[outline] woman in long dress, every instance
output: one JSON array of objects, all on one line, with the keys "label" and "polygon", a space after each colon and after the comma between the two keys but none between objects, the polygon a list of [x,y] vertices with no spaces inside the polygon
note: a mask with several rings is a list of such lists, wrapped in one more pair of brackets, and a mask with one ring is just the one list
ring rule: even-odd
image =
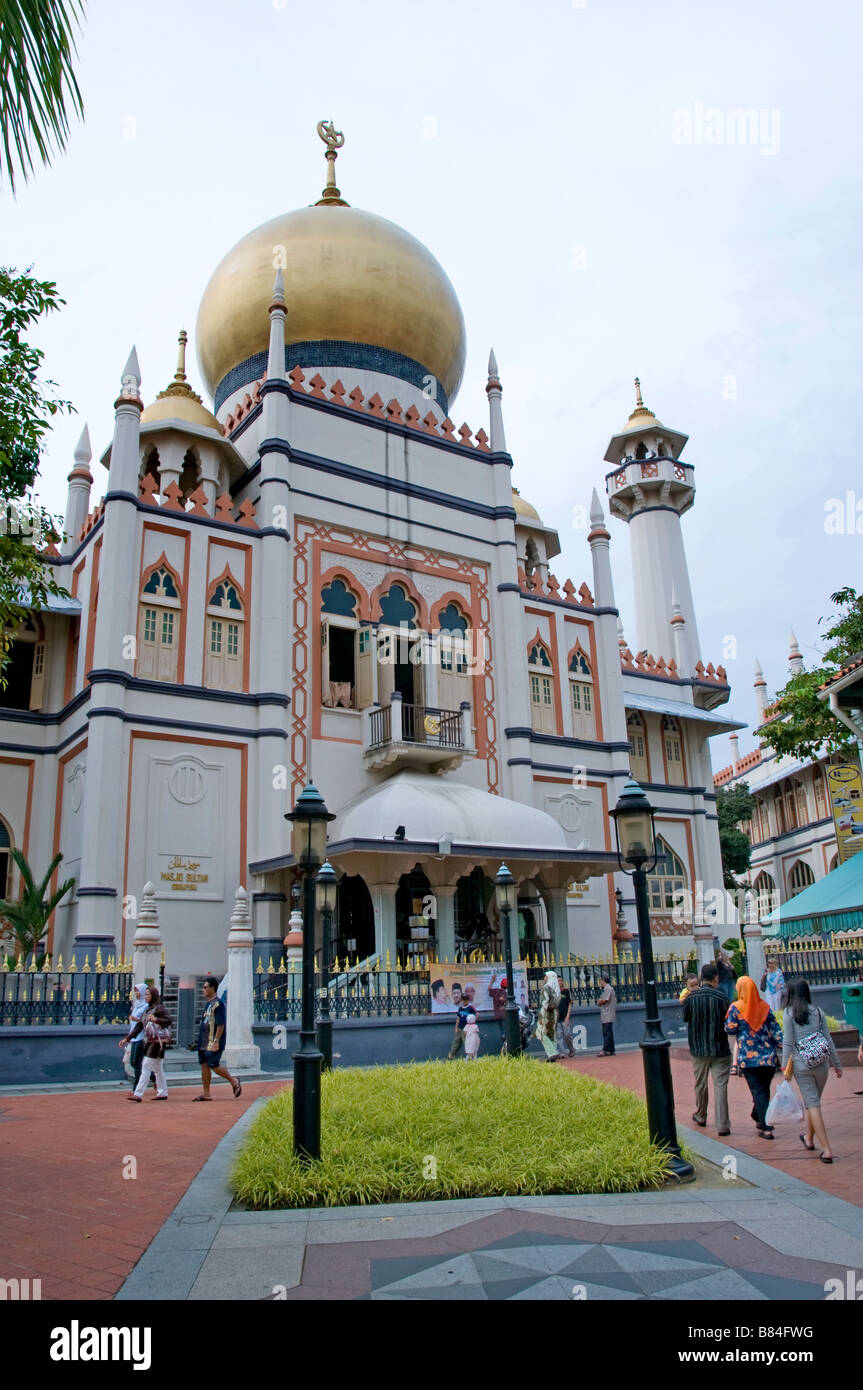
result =
[{"label": "woman in long dress", "polygon": [[556,1031],[561,990],[558,978],[555,971],[548,969],[544,976],[536,1032],[537,1039],[542,1043],[548,1062],[555,1062],[560,1060],[557,1048]]}]

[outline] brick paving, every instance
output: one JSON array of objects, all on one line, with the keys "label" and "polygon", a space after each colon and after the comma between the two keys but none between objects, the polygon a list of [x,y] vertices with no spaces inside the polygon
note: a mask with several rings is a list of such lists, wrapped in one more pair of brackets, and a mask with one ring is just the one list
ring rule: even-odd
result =
[{"label": "brick paving", "polygon": [[[833,1165],[823,1164],[800,1144],[798,1135],[804,1127],[803,1122],[777,1122],[774,1142],[759,1138],[750,1115],[752,1101],[745,1079],[730,1077],[728,1089],[731,1135],[723,1142],[845,1201],[863,1206],[863,1095],[855,1095],[854,1090],[863,1090],[863,1067],[847,1066],[839,1080],[831,1070],[823,1098],[822,1110],[834,1157]],[[593,1055],[562,1063],[566,1067],[644,1094],[642,1054],[638,1048],[606,1059]],[[677,1122],[693,1130],[692,1115],[695,1103],[693,1073],[688,1050],[672,1047],[671,1055]],[[718,1139],[713,1116],[712,1082],[706,1135]]]},{"label": "brick paving", "polygon": [[[214,1085],[212,1103],[192,1105],[197,1087],[176,1087],[163,1104],[147,1098],[139,1105],[125,1100],[126,1088],[111,1092],[67,1092],[58,1095],[0,1096],[0,1278],[41,1279],[43,1300],[108,1300],[113,1297],[219,1142],[256,1097],[275,1094],[281,1082],[244,1083],[241,1099],[235,1100],[227,1083]],[[130,1157],[137,1161],[137,1178],[123,1178]]]}]

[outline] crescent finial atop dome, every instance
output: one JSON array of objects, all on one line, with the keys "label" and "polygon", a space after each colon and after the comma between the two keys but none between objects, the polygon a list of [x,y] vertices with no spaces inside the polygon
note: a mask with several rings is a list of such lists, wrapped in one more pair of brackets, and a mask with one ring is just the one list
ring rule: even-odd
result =
[{"label": "crescent finial atop dome", "polygon": [[342,148],[345,142],[344,134],[335,130],[334,121],[319,121],[317,125],[317,133],[327,147],[325,158],[328,164],[327,170],[326,185],[322,192],[322,197],[317,201],[317,206],[329,204],[344,206],[350,206],[341,196],[340,191],[335,182],[335,163],[338,149]]}]

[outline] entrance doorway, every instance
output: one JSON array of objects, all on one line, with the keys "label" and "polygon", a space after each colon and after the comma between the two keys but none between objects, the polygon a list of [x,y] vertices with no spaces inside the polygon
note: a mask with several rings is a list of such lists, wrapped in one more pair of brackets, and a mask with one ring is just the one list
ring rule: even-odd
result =
[{"label": "entrance doorway", "polygon": [[334,955],[341,959],[347,957],[363,960],[375,953],[375,933],[373,905],[369,891],[362,877],[358,875],[345,875],[339,880],[337,902],[337,926],[333,944]]}]

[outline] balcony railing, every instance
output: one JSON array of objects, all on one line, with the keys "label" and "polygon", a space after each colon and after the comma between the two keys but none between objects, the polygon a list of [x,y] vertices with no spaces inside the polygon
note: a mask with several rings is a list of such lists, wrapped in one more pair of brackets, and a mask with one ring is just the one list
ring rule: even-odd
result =
[{"label": "balcony railing", "polygon": [[462,716],[461,711],[452,711],[401,702],[401,737],[394,739],[393,726],[394,704],[373,711],[370,718],[371,732],[370,748],[374,748],[393,741],[450,749],[460,749],[465,747]]}]

